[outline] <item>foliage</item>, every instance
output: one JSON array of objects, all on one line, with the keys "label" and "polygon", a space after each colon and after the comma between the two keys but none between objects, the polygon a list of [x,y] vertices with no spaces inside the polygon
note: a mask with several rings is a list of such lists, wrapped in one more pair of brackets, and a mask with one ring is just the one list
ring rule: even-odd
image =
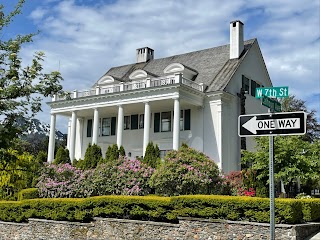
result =
[{"label": "foliage", "polygon": [[138,196],[103,196],[99,197],[93,197],[81,199],[72,198],[70,199],[36,199],[20,201],[0,201],[0,220],[4,221],[21,222],[26,222],[28,218],[37,218],[60,221],[69,221],[88,222],[92,221],[94,217],[108,217],[143,220],[170,222],[177,222],[176,216],[172,214],[171,209],[170,198],[151,196],[140,197]]},{"label": "foliage", "polygon": [[316,140],[320,140],[320,125],[316,117],[316,111],[314,110],[308,110],[305,104],[305,101],[298,99],[293,95],[291,95],[287,98],[282,98],[280,102],[282,107],[282,112],[287,112],[302,111],[307,113],[307,123],[306,121],[307,128],[307,132],[305,135],[301,136],[303,140],[307,141],[312,142]]},{"label": "foliage", "polygon": [[36,158],[36,162],[41,163],[45,163],[47,160],[47,152],[45,151],[39,151],[39,153],[38,153]]},{"label": "foliage", "polygon": [[194,149],[187,147],[183,147],[176,151],[172,151],[167,154],[163,163],[151,177],[150,182],[151,187],[156,188],[156,194],[166,195],[193,194],[210,194],[217,193],[216,183],[220,181],[218,166],[204,154]]},{"label": "foliage", "polygon": [[69,150],[62,146],[60,146],[56,154],[55,158],[53,162],[55,164],[62,164],[71,163],[69,155]]},{"label": "foliage", "polygon": [[38,182],[36,186],[38,189],[40,197],[50,198],[79,197],[86,197],[91,196],[93,191],[91,186],[92,170],[87,170],[83,171],[74,167],[69,164],[60,164],[56,165],[52,164],[53,165],[46,165],[42,170],[41,176],[39,177]]},{"label": "foliage", "polygon": [[39,171],[43,163],[41,162],[37,162],[31,154],[27,153],[19,154],[17,150],[7,149],[9,150],[0,149],[0,199],[16,199],[17,195],[20,190],[25,188],[32,187],[34,183],[39,175]]},{"label": "foliage", "polygon": [[88,147],[87,147],[85,155],[84,160],[78,160],[80,161],[75,165],[83,170],[92,169],[96,167],[101,160],[102,158],[102,152],[100,146],[93,144],[92,146],[90,143]]},{"label": "foliage", "polygon": [[[232,220],[258,222],[269,222],[270,218],[269,213],[269,199],[265,198],[238,197],[210,195],[191,195],[185,196],[172,197],[172,204],[174,207],[176,216],[203,218],[223,219]],[[299,201],[290,199],[275,199],[275,219],[276,223],[300,223],[302,220],[302,206]]]},{"label": "foliage", "polygon": [[234,171],[230,172],[227,176],[222,176],[224,187],[229,190],[230,195],[235,196],[255,196],[256,192],[254,188],[254,184],[251,178],[255,175],[252,171],[248,170],[244,170],[242,171]]},{"label": "foliage", "polygon": [[[314,188],[319,187],[320,179],[320,143],[317,139],[312,143],[303,140],[297,136],[288,136],[282,137],[274,137],[274,171],[275,181],[279,181],[282,180],[286,186],[287,191],[291,184],[295,183],[299,180],[304,191],[310,194],[311,189]],[[269,175],[268,163],[269,153],[268,138],[264,137],[260,137],[256,139],[257,143],[257,152],[252,152],[244,151],[242,161],[247,164],[256,172],[257,180],[261,184],[268,184],[267,180]]]},{"label": "foliage", "polygon": [[[20,201],[0,201],[0,221],[26,222],[28,218],[36,218],[63,221],[73,221],[88,222],[92,221],[94,217],[106,217],[171,222],[178,222],[177,217],[190,217],[220,219],[257,222],[269,222],[269,199],[259,198],[207,195],[191,195],[187,196],[170,197],[146,196],[105,196],[91,197],[79,199],[75,198],[67,199],[35,199]],[[307,221],[320,221],[320,199],[303,200],[291,199],[275,199],[275,222],[292,224]]]},{"label": "foliage", "polygon": [[108,163],[99,164],[97,168],[95,169],[92,181],[93,183],[94,195],[105,195],[109,194],[124,195],[144,195],[149,194],[150,190],[148,182],[154,170],[137,160],[127,159],[129,158],[120,156],[117,160],[111,161],[106,162]]},{"label": "foliage", "polygon": [[18,201],[24,200],[27,199],[32,199],[39,198],[39,196],[38,189],[36,188],[28,188],[26,189],[21,189],[23,190],[19,191],[18,196]]},{"label": "foliage", "polygon": [[124,147],[121,145],[119,149],[119,155],[121,156],[125,156],[126,155]]},{"label": "foliage", "polygon": [[27,119],[32,117],[41,110],[41,96],[47,97],[58,93],[62,93],[62,86],[59,84],[62,78],[59,72],[44,73],[42,65],[45,56],[43,52],[35,52],[30,64],[23,63],[19,53],[23,45],[32,41],[34,34],[20,35],[10,38],[6,36],[7,30],[16,15],[20,14],[24,1],[20,0],[12,12],[10,12],[6,15],[4,10],[4,6],[0,3],[0,35],[2,36],[0,40],[0,115],[4,118],[0,126],[0,146],[6,149],[12,146],[11,141],[23,132],[23,128],[17,124],[16,120],[20,118]]},{"label": "foliage", "polygon": [[149,142],[147,145],[144,158],[143,159],[143,163],[144,163],[153,168],[155,168],[159,165],[161,160],[160,157],[160,152],[159,148],[157,144],[154,146],[153,142]]}]

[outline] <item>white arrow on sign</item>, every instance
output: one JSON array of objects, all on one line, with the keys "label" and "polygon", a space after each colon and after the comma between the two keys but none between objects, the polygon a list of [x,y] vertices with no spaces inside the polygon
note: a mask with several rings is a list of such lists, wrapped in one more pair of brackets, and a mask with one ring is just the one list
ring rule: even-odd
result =
[{"label": "white arrow on sign", "polygon": [[269,119],[257,120],[257,116],[255,116],[241,126],[243,126],[243,127],[249,131],[254,134],[257,134],[257,130],[267,130],[286,129],[299,129],[300,127],[300,118],[295,118],[275,119]]}]

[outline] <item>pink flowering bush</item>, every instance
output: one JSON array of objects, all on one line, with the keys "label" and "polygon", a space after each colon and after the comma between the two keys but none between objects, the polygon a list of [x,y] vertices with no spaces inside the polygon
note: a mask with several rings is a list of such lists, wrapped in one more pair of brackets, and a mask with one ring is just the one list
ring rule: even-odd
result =
[{"label": "pink flowering bush", "polygon": [[221,180],[219,176],[219,170],[217,165],[209,157],[198,151],[187,146],[183,146],[177,151],[171,151],[166,155],[164,163],[155,171],[150,180],[150,184],[155,190],[156,194],[167,195],[172,196],[170,195],[201,194],[210,194],[217,193],[217,191],[220,187],[217,188],[217,183]]},{"label": "pink flowering bush", "polygon": [[249,186],[250,185],[248,179],[249,173],[241,171],[233,171],[224,177],[225,181],[225,183],[228,187],[229,189],[230,195],[237,196],[250,196],[252,197],[256,195],[256,192],[253,187]]},{"label": "pink flowering bush", "polygon": [[148,182],[150,178],[154,171],[154,169],[150,167],[136,159],[137,160],[132,160],[125,157],[120,156],[119,159],[102,164],[98,165],[94,172],[92,182],[94,190],[94,195],[107,195],[111,194],[122,195],[146,195],[150,193],[150,188]]},{"label": "pink flowering bush", "polygon": [[38,189],[40,197],[49,198],[68,198],[87,197],[92,195],[93,191],[91,185],[91,180],[93,172],[92,170],[88,170],[84,171],[76,168],[68,164],[60,164],[56,165],[52,164],[53,165],[47,165],[42,169],[42,173],[38,179],[38,182],[36,186]]}]

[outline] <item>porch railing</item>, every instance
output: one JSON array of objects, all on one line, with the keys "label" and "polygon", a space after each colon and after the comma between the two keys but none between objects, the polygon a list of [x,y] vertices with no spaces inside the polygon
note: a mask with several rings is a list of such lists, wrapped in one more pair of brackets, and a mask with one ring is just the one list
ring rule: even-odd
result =
[{"label": "porch railing", "polygon": [[180,84],[188,86],[201,92],[205,91],[204,90],[204,85],[196,83],[193,81],[182,76],[182,74],[176,74],[172,75],[154,78],[149,78],[139,81],[124,83],[116,84],[103,87],[98,86],[94,89],[85,90],[79,91],[76,90],[63,96],[54,96],[52,100],[53,101],[63,100],[67,100],[97,95],[108,94],[119,92],[127,91],[136,90],[153,87],[158,87],[180,83]]}]

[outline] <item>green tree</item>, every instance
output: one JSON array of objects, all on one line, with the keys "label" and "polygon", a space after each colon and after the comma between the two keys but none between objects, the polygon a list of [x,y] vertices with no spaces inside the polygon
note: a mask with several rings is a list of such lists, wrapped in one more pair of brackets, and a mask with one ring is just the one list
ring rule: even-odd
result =
[{"label": "green tree", "polygon": [[11,146],[11,141],[22,133],[24,129],[16,123],[16,119],[20,118],[24,119],[32,117],[41,110],[41,96],[47,97],[58,93],[62,93],[62,86],[59,84],[62,78],[59,72],[44,73],[42,65],[45,56],[43,52],[35,52],[29,66],[25,61],[22,65],[22,60],[20,56],[20,52],[22,45],[31,42],[35,34],[19,35],[10,38],[6,37],[7,28],[9,28],[11,23],[16,15],[21,13],[21,9],[25,1],[19,0],[13,11],[7,14],[4,13],[4,5],[0,4],[0,35],[2,36],[0,39],[0,115],[4,118],[0,125],[0,146],[5,149]]},{"label": "green tree", "polygon": [[57,152],[53,163],[56,164],[62,164],[71,163],[69,155],[69,150],[67,149],[62,146],[60,146]]},{"label": "green tree", "polygon": [[307,129],[306,134],[302,136],[303,140],[307,140],[307,141],[311,142],[317,139],[320,140],[320,125],[316,117],[316,111],[314,110],[308,110],[306,106],[306,102],[300,99],[298,99],[293,95],[291,95],[287,98],[282,98],[280,102],[282,107],[282,111],[285,112],[303,111],[307,113],[307,123],[306,121]]},{"label": "green tree", "polygon": [[[320,147],[319,140],[316,140],[312,143],[305,141],[300,136],[279,136],[274,138],[274,176],[276,182],[282,180],[286,187],[286,192],[300,180],[303,190],[310,194],[310,190],[315,187],[318,187],[317,184],[320,178]],[[257,180],[256,184],[267,186],[268,182],[269,170],[268,166],[269,162],[269,142],[267,137],[260,137],[256,139],[257,143],[257,151],[255,152],[243,151],[243,156],[242,161],[248,165],[251,165],[251,169],[255,170],[257,175]]]}]

